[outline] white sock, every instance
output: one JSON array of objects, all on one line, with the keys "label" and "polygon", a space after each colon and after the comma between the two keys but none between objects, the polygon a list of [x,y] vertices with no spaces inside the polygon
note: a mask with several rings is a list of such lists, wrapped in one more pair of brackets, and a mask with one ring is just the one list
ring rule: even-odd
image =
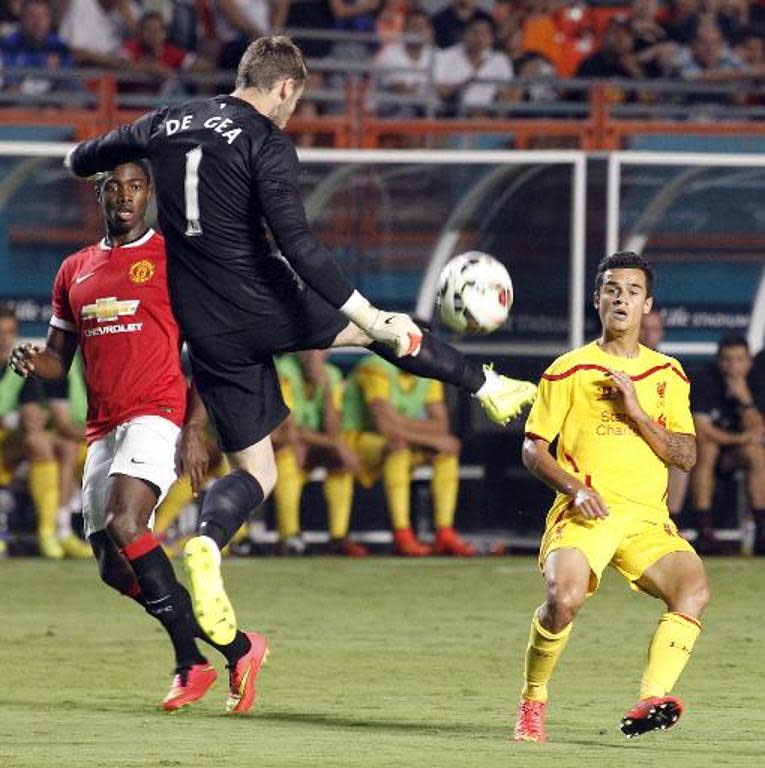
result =
[{"label": "white sock", "polygon": [[57,515],[57,538],[61,539],[68,538],[73,532],[71,522],[71,511],[69,505],[67,504],[58,508]]},{"label": "white sock", "polygon": [[497,390],[501,384],[499,375],[491,368],[485,365],[484,370],[485,380],[483,385],[475,392],[474,397],[479,399]]}]

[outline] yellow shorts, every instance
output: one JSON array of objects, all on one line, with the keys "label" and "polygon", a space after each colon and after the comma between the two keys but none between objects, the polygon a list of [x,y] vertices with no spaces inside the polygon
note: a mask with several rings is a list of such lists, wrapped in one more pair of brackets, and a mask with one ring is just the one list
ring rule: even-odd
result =
[{"label": "yellow shorts", "polygon": [[590,565],[591,573],[588,595],[597,591],[604,568],[610,564],[627,579],[632,589],[641,590],[636,583],[646,569],[666,555],[675,552],[695,552],[691,544],[680,535],[674,522],[668,518],[661,520],[646,520],[626,513],[612,512],[606,519],[585,520],[578,517],[558,516],[549,521],[540,546],[539,564],[542,569],[548,555],[557,549],[574,548],[582,552]]},{"label": "yellow shorts", "polygon": [[[380,479],[385,456],[386,439],[378,433],[349,431],[343,434],[343,441],[358,454],[361,464],[357,479],[362,486],[370,488]],[[412,455],[412,469],[428,463],[428,456],[424,451],[413,450]]]}]

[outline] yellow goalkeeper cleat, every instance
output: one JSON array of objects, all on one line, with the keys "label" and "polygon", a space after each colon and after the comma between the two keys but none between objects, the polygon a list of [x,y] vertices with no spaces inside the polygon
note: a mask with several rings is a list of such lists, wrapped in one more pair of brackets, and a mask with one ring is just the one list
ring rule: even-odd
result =
[{"label": "yellow goalkeeper cleat", "polygon": [[220,570],[220,553],[214,541],[206,536],[195,536],[188,541],[184,548],[184,565],[188,578],[192,601],[193,612],[202,630],[218,645],[228,645],[234,640],[236,632],[236,622],[234,610],[226,594]]},{"label": "yellow goalkeeper cleat", "polygon": [[537,391],[537,386],[531,382],[513,379],[496,373],[491,365],[484,365],[483,369],[486,376],[486,382],[482,388],[476,396],[488,417],[497,424],[506,425],[510,420],[519,415],[524,407],[534,401]]}]

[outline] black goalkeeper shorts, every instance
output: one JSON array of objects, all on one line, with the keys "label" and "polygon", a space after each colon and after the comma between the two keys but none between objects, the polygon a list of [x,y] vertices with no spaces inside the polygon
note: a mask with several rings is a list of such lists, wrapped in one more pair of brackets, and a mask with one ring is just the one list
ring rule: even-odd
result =
[{"label": "black goalkeeper shorts", "polygon": [[310,288],[303,285],[290,301],[275,305],[268,315],[267,322],[259,321],[257,327],[187,340],[194,380],[218,435],[220,447],[225,452],[236,452],[255,444],[272,432],[288,415],[289,411],[283,400],[273,359],[274,355],[302,350],[327,348],[348,322],[342,314]]}]

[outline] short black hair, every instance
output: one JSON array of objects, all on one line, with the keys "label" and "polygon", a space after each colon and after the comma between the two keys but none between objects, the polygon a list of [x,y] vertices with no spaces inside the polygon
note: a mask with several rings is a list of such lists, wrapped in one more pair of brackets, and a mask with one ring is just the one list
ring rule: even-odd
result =
[{"label": "short black hair", "polygon": [[151,167],[149,161],[143,158],[137,158],[137,159],[125,161],[114,166],[111,170],[98,174],[95,180],[95,184],[96,192],[100,194],[103,186],[109,179],[114,170],[121,165],[131,164],[139,166],[142,170],[148,182],[152,183]]},{"label": "short black hair", "polygon": [[15,320],[17,319],[15,311],[11,305],[6,303],[0,303],[0,319],[11,318]]},{"label": "short black hair", "polygon": [[717,355],[719,356],[723,350],[731,348],[740,347],[745,347],[748,353],[749,349],[749,345],[747,339],[741,334],[733,332],[722,336],[718,342]]},{"label": "short black hair", "polygon": [[644,272],[646,280],[647,296],[649,297],[653,295],[654,272],[650,264],[637,253],[630,251],[619,251],[603,258],[598,265],[595,280],[595,292],[598,293],[603,283],[605,272],[613,269],[626,268],[639,269]]}]

